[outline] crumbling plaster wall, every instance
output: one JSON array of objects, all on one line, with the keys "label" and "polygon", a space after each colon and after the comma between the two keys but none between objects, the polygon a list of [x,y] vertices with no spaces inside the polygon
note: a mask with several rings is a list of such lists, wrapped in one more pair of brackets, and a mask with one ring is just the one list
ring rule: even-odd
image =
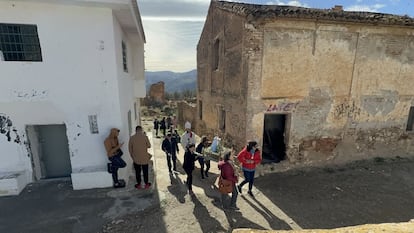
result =
[{"label": "crumbling plaster wall", "polygon": [[262,141],[264,113],[287,114],[289,121],[286,137],[288,158],[292,162],[321,160],[346,160],[371,156],[389,156],[413,154],[414,144],[412,135],[405,132],[409,109],[414,104],[414,91],[410,84],[414,83],[414,28],[372,26],[361,24],[340,24],[329,22],[316,22],[280,19],[272,22],[260,23],[252,21],[245,24],[244,55],[248,60],[248,99],[247,108],[253,111],[247,111],[247,137]]},{"label": "crumbling plaster wall", "polygon": [[[210,9],[197,49],[198,79],[198,108],[202,108],[202,118],[197,125],[197,133],[207,135],[211,137],[216,134],[222,137],[224,144],[228,145],[237,144],[243,145],[245,143],[246,117],[246,85],[247,75],[242,52],[243,40],[243,31],[244,19],[238,16],[233,15],[225,11],[218,10],[214,12]],[[219,43],[218,69],[213,69],[214,60],[216,57],[214,53],[214,45],[218,39]],[[220,111],[225,111],[225,130],[220,129],[219,124]]]}]

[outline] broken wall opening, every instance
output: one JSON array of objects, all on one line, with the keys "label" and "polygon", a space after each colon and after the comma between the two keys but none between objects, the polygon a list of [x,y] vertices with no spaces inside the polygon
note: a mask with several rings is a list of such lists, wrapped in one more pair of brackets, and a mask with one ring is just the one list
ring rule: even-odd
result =
[{"label": "broken wall opening", "polygon": [[265,114],[264,117],[263,140],[262,157],[262,163],[278,163],[286,158],[285,133],[287,114],[271,114]]}]

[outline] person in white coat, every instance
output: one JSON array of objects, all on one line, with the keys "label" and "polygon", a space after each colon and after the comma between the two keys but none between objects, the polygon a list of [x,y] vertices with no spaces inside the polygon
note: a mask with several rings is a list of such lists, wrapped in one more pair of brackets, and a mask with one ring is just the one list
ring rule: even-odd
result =
[{"label": "person in white coat", "polygon": [[187,151],[187,146],[190,144],[196,144],[195,138],[195,134],[191,131],[191,123],[187,121],[184,126],[185,126],[185,131],[181,137],[181,144],[185,151]]}]

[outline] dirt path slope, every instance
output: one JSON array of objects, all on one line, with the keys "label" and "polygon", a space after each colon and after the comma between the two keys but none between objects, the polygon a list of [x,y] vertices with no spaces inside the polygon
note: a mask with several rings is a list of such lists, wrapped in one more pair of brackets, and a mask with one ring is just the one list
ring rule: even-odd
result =
[{"label": "dirt path slope", "polygon": [[[397,158],[388,160],[379,159],[372,161],[361,161],[339,167],[300,170],[271,174],[255,179],[254,199],[244,193],[238,197],[238,205],[241,211],[223,211],[220,206],[219,195],[213,186],[218,173],[216,163],[212,163],[212,174],[206,179],[200,179],[199,168],[194,171],[194,188],[195,196],[188,196],[184,182],[186,176],[179,163],[179,174],[169,175],[164,154],[160,149],[161,139],[153,138],[154,156],[154,169],[156,169],[156,186],[154,192],[154,205],[146,211],[128,215],[122,218],[121,222],[113,223],[104,228],[104,232],[178,232],[182,233],[207,232],[230,232],[234,229],[241,228],[288,230],[310,229],[314,228],[327,229],[373,223],[400,222],[406,222],[414,218],[414,159]],[[179,156],[179,161],[183,161],[183,154],[182,149]]]}]

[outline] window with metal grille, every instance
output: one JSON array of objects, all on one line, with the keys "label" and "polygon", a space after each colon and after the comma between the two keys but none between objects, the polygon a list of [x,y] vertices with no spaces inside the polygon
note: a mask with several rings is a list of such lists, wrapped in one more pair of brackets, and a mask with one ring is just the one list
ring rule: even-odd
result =
[{"label": "window with metal grille", "polygon": [[6,24],[0,23],[0,50],[2,53],[5,61],[30,61],[41,62],[42,60],[41,49],[36,25],[16,24]]},{"label": "window with metal grille", "polygon": [[123,40],[122,43],[122,52],[123,64],[123,68],[124,72],[128,72],[127,55],[127,48],[125,43],[124,42]]}]

